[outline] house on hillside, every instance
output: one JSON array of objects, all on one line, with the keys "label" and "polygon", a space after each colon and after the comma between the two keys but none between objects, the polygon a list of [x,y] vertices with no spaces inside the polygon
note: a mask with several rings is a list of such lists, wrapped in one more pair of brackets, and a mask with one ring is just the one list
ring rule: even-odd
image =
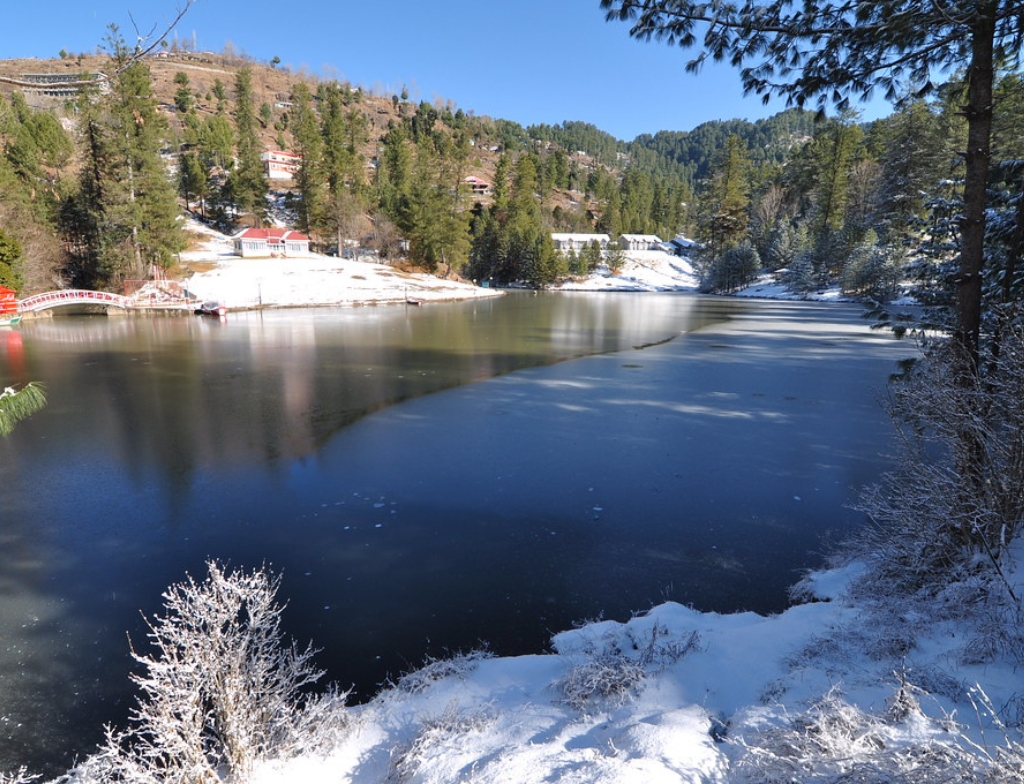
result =
[{"label": "house on hillside", "polygon": [[552,233],[551,237],[557,252],[564,254],[572,252],[578,253],[596,241],[602,250],[607,249],[610,241],[609,234]]},{"label": "house on hillside", "polygon": [[622,251],[634,251],[657,250],[661,247],[662,241],[658,236],[654,235],[628,234],[621,234],[619,240],[619,246]]},{"label": "house on hillside", "polygon": [[475,176],[471,175],[466,177],[463,181],[473,195],[486,195],[490,192],[491,184]]},{"label": "house on hillside", "polygon": [[669,240],[667,244],[673,253],[678,256],[685,256],[693,252],[698,247],[696,242],[682,235],[677,235],[674,239]]},{"label": "house on hillside", "polygon": [[274,150],[267,150],[261,156],[266,176],[271,180],[286,180],[293,179],[300,169],[302,156],[290,152]]},{"label": "house on hillside", "polygon": [[247,228],[232,237],[236,255],[246,258],[303,256],[309,254],[309,237],[297,231],[278,228]]}]

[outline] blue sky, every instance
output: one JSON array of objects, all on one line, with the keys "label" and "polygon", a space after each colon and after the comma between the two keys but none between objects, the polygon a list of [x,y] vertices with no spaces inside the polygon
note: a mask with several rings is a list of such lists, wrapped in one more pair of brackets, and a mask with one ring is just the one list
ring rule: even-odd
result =
[{"label": "blue sky", "polygon": [[[289,0],[196,0],[176,31],[181,39],[195,40],[201,50],[221,51],[227,43],[261,61],[280,56],[282,64],[346,80],[389,96],[406,86],[415,100],[446,99],[468,112],[513,120],[524,125],[582,120],[625,140],[661,130],[689,130],[707,120],[764,117],[786,108],[781,101],[764,107],[756,96],[744,97],[737,70],[726,66],[710,66],[696,76],[684,72],[687,52],[658,43],[645,44],[629,38],[626,24],[606,22],[596,0]],[[4,5],[5,28],[19,34],[4,36],[0,57],[53,57],[62,49],[74,52],[95,50],[112,21],[127,34],[133,32],[132,15],[142,31],[170,21],[185,0],[89,0],[85,2],[37,0]],[[886,115],[892,109],[882,102],[862,107],[864,120]]]}]

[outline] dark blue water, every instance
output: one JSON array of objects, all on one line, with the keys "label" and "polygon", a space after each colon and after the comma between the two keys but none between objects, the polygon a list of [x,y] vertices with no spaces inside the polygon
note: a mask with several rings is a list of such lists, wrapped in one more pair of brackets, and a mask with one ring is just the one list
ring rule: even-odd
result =
[{"label": "dark blue water", "polygon": [[319,659],[331,678],[370,697],[377,684],[434,656],[487,643],[500,655],[544,651],[550,634],[586,617],[619,617],[669,598],[708,610],[777,612],[799,570],[815,565],[828,538],[842,536],[861,522],[847,506],[883,470],[890,429],[876,401],[888,374],[912,349],[866,331],[853,307],[701,299],[686,295],[516,295],[478,304],[232,314],[224,324],[208,319],[59,318],[0,333],[0,383],[42,380],[49,390],[50,405],[0,445],[0,767],[60,771],[101,739],[103,721],[122,723],[133,700],[127,639],[145,641],[140,612],[158,612],[162,590],[188,573],[201,577],[207,557],[249,569],[264,563],[283,573],[287,632],[324,649]]}]

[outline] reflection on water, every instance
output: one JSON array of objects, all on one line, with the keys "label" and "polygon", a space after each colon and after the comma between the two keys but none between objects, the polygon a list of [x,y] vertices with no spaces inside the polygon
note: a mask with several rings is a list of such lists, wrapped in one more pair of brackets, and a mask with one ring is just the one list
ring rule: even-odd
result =
[{"label": "reflection on water", "polygon": [[[850,486],[878,474],[877,446],[886,427],[866,388],[871,377],[883,380],[892,356],[850,330],[851,311],[668,295],[521,295],[474,303],[231,314],[225,323],[205,318],[54,318],[0,334],[0,384],[43,381],[50,404],[0,445],[0,771],[27,764],[54,774],[100,740],[103,721],[123,723],[132,699],[126,631],[137,643],[145,638],[139,611],[154,613],[164,588],[213,556],[247,568],[266,562],[283,571],[288,632],[325,649],[320,661],[342,685],[356,684],[364,697],[380,681],[436,653],[489,641],[500,654],[542,650],[550,633],[602,610],[615,617],[669,597],[713,609],[777,609],[792,570],[806,564],[824,528],[850,526]],[[692,333],[684,344],[656,345],[681,333]]]}]

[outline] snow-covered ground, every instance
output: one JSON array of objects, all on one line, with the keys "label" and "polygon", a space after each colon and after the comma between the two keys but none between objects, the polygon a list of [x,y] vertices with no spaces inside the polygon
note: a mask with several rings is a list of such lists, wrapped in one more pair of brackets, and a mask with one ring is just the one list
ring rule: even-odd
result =
[{"label": "snow-covered ground", "polygon": [[329,754],[264,765],[255,779],[262,784],[301,782],[424,782],[647,784],[687,782],[965,782],[968,765],[1019,751],[1000,724],[1021,721],[1020,678],[1013,661],[970,664],[971,624],[938,621],[896,608],[871,608],[852,602],[844,591],[857,566],[814,574],[806,582],[815,599],[774,616],[701,613],[674,603],[660,605],[626,623],[603,621],[555,635],[551,654],[503,658],[473,654],[433,664],[407,677],[366,705],[352,708],[349,730]]},{"label": "snow-covered ground", "polygon": [[[193,248],[180,254],[182,265],[189,272],[185,282],[190,292],[200,300],[215,300],[233,309],[264,307],[295,307],[329,305],[381,304],[403,302],[408,298],[426,301],[437,301],[496,296],[500,291],[423,274],[411,274],[370,260],[355,260],[312,254],[303,257],[242,259],[234,254],[231,238],[191,219],[187,228],[198,238]],[[559,286],[560,291],[695,291],[699,283],[689,260],[659,251],[634,251],[629,253],[619,273],[613,276],[607,268],[600,268],[585,279],[567,282]]]},{"label": "snow-covered ground", "polygon": [[411,299],[427,302],[497,296],[500,292],[430,275],[407,273],[393,267],[367,260],[355,260],[312,254],[300,257],[278,258],[240,258],[234,254],[231,239],[195,221],[189,221],[189,229],[201,238],[194,248],[180,254],[182,265],[192,273],[185,280],[188,291],[198,299],[216,301],[232,309],[264,307],[289,307],[401,303]]},{"label": "snow-covered ground", "polygon": [[655,291],[696,290],[699,282],[692,265],[688,259],[658,250],[630,251],[625,254],[625,260],[617,274],[613,275],[607,267],[600,267],[584,279],[569,281],[558,286],[559,290],[612,291]]}]

